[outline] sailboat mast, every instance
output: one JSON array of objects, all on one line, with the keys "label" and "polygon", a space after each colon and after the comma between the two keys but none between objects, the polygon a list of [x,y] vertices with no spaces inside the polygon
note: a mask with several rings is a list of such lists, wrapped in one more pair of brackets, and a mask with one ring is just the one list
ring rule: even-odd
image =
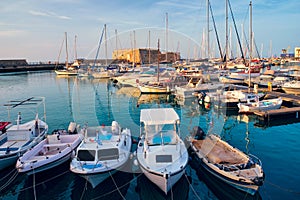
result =
[{"label": "sailboat mast", "polygon": [[160,47],[160,41],[158,38],[158,46],[157,59],[158,63],[157,64],[157,82],[159,82],[159,75],[160,71],[159,67],[160,57],[159,51]]},{"label": "sailboat mast", "polygon": [[252,2],[251,0],[249,5],[250,9],[249,16],[250,14],[249,20],[250,18],[249,23],[249,32],[250,44],[249,61],[248,72],[249,76],[248,78],[249,80],[248,87],[249,85],[248,90],[250,92],[251,79],[251,75],[250,73],[251,69],[252,53],[253,40],[252,27]]},{"label": "sailboat mast", "polygon": [[104,31],[105,35],[105,64],[107,67],[108,63],[108,60],[107,62],[108,57],[107,48],[107,33],[106,24],[104,25],[104,29],[105,33]]},{"label": "sailboat mast", "polygon": [[168,13],[166,13],[166,62],[168,62]]},{"label": "sailboat mast", "polygon": [[209,61],[210,55],[210,44],[209,39],[210,41],[209,34],[209,4],[210,4],[209,0],[207,0],[207,57]]},{"label": "sailboat mast", "polygon": [[66,50],[66,65],[65,63],[66,68],[70,67],[68,65],[68,50],[67,46],[68,48],[67,39],[67,32],[65,32],[65,36]]},{"label": "sailboat mast", "polygon": [[75,59],[77,62],[77,35],[75,35],[74,49],[75,55]]},{"label": "sailboat mast", "polygon": [[150,58],[151,60],[150,53],[150,29],[149,32],[149,42],[148,55],[148,63],[150,67],[150,61],[151,63]]},{"label": "sailboat mast", "polygon": [[115,29],[116,45],[116,59],[118,59],[118,42],[117,33],[117,29]]},{"label": "sailboat mast", "polygon": [[227,64],[228,50],[228,0],[225,0],[226,4],[225,2],[225,30],[226,34],[225,39],[225,68],[227,68]]}]

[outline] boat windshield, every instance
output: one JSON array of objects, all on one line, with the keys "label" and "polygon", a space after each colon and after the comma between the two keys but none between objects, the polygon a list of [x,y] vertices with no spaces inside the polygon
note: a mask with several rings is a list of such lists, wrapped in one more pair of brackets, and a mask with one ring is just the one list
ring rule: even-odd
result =
[{"label": "boat windshield", "polygon": [[94,161],[95,159],[96,151],[94,150],[79,150],[78,153],[77,158],[81,161]]},{"label": "boat windshield", "polygon": [[176,132],[174,124],[162,124],[158,125],[149,125],[145,126],[146,137],[146,141],[147,139],[149,145],[153,145],[170,144],[175,144],[177,140],[176,139]]}]

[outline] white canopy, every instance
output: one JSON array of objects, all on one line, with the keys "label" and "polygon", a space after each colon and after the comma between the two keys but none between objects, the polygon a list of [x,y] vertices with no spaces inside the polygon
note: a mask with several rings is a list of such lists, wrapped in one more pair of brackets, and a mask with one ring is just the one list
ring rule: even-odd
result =
[{"label": "white canopy", "polygon": [[140,118],[140,122],[142,122],[146,125],[167,124],[173,124],[177,121],[175,120],[179,120],[179,116],[178,115],[173,108],[154,108],[152,109],[142,109],[141,112]]}]

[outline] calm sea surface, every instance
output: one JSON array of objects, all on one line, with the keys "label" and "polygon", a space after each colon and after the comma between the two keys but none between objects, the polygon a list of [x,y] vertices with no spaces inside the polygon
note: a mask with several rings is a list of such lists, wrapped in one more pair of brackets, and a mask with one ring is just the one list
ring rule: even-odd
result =
[{"label": "calm sea surface", "polygon": [[[11,100],[22,100],[34,96],[42,96],[46,98],[46,119],[49,126],[49,132],[59,128],[67,128],[70,121],[74,121],[82,125],[86,123],[90,126],[102,124],[110,125],[113,120],[118,121],[122,127],[131,129],[132,135],[137,138],[139,134],[139,124],[140,110],[144,108],[165,107],[174,107],[181,119],[181,137],[184,138],[194,126],[201,126],[205,131],[217,133],[232,145],[245,152],[253,154],[261,159],[266,176],[264,184],[255,196],[251,196],[227,186],[208,174],[204,173],[197,168],[192,159],[187,168],[186,173],[174,187],[167,197],[142,174],[138,173],[138,167],[132,164],[134,159],[130,160],[127,167],[133,173],[123,172],[118,172],[94,188],[84,179],[70,172],[68,163],[43,173],[28,176],[23,174],[17,174],[13,167],[0,171],[0,199],[273,199],[300,199],[300,130],[300,123],[275,125],[271,127],[258,127],[255,117],[239,116],[237,114],[215,109],[203,110],[192,100],[184,102],[177,102],[171,96],[161,95],[144,95],[140,96],[138,91],[133,88],[117,88],[108,80],[99,80],[79,79],[75,77],[59,77],[53,72],[43,72],[41,73],[34,73],[0,76],[0,120],[7,120],[7,111],[2,105]],[[35,115],[35,110],[22,108],[22,117],[24,121],[32,119]],[[13,109],[10,116],[12,121],[16,119],[17,109]],[[40,117],[43,113],[42,109],[38,109]]]}]

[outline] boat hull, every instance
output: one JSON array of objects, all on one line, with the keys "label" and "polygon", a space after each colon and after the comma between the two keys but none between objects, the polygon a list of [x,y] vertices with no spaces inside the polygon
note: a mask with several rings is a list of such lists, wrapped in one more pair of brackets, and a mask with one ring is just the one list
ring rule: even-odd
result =
[{"label": "boat hull", "polygon": [[152,172],[148,170],[141,166],[141,169],[142,171],[148,179],[156,185],[166,194],[167,194],[170,190],[178,181],[183,175],[185,173],[185,169],[183,169],[176,173],[172,174],[169,175],[169,174],[158,173]]},{"label": "boat hull", "polygon": [[257,185],[243,184],[240,182],[234,181],[230,179],[225,177],[218,173],[213,169],[208,166],[201,158],[195,155],[195,159],[207,173],[209,173],[218,179],[231,186],[237,189],[250,194],[253,195],[256,193],[259,187]]}]

